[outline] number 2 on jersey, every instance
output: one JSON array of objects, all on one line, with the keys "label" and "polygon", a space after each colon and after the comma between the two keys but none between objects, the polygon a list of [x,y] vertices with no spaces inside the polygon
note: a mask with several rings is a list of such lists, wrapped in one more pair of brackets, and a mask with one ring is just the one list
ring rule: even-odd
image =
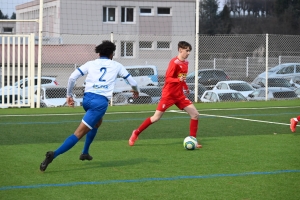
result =
[{"label": "number 2 on jersey", "polygon": [[102,74],[99,79],[100,82],[104,82],[107,80],[103,79],[103,78],[106,73],[106,70],[108,70],[104,67],[103,66],[100,70],[100,74],[101,72]]}]

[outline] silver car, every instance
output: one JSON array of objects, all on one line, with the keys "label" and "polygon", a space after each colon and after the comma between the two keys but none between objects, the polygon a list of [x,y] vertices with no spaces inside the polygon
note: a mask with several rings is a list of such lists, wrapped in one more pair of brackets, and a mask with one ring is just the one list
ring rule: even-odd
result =
[{"label": "silver car", "polygon": [[[268,77],[273,78],[284,78],[289,80],[295,76],[299,76],[300,74],[300,63],[284,63],[279,65],[278,65],[268,70]],[[265,71],[258,76],[259,77],[265,77],[266,75]]]},{"label": "silver car", "polygon": [[201,98],[201,101],[204,102],[215,102],[232,101],[248,101],[240,92],[233,90],[208,90],[204,92]]},{"label": "silver car", "polygon": [[[288,88],[292,90],[294,90],[296,88],[295,85],[290,83],[287,79],[281,78],[268,78],[268,87],[281,87]],[[251,84],[254,88],[258,89],[259,88],[264,88],[266,85],[266,79],[262,77],[258,77],[254,79]]]},{"label": "silver car", "polygon": [[[267,99],[268,100],[274,100],[293,99],[297,99],[298,97],[296,93],[292,90],[288,88],[278,87],[271,87],[273,88],[268,88]],[[266,90],[265,88],[261,88],[256,90],[255,91],[248,95],[247,99],[251,101],[256,100],[266,100]]]},{"label": "silver car", "polygon": [[255,90],[250,84],[244,81],[237,80],[233,80],[231,81],[221,81],[217,83],[213,90],[234,90],[238,91],[246,97]]}]

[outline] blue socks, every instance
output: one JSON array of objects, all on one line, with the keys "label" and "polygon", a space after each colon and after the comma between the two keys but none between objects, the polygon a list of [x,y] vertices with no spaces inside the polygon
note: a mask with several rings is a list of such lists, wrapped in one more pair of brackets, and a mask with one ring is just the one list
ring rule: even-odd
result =
[{"label": "blue socks", "polygon": [[67,138],[64,142],[58,149],[54,151],[54,158],[55,158],[59,155],[64,153],[73,147],[79,140],[73,133],[72,135]]},{"label": "blue socks", "polygon": [[82,153],[84,154],[88,154],[90,145],[94,139],[97,132],[98,128],[94,128],[87,133],[85,142],[84,147]]}]

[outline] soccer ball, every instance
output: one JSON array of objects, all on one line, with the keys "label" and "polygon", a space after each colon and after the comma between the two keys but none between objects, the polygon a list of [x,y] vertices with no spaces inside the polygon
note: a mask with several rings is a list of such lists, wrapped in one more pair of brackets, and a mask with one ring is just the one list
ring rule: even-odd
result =
[{"label": "soccer ball", "polygon": [[183,144],[184,148],[188,150],[192,150],[196,149],[198,143],[196,138],[192,136],[188,136],[184,139]]}]

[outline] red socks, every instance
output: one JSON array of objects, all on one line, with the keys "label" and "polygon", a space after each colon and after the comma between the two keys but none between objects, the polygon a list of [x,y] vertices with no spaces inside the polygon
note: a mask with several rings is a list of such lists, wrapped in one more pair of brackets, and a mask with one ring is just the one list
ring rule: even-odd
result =
[{"label": "red socks", "polygon": [[149,116],[145,121],[144,119],[144,122],[140,125],[138,129],[136,129],[135,133],[137,136],[150,125],[153,123],[151,121]]},{"label": "red socks", "polygon": [[196,120],[191,119],[190,122],[190,136],[196,137],[197,136],[198,124],[198,119]]}]

